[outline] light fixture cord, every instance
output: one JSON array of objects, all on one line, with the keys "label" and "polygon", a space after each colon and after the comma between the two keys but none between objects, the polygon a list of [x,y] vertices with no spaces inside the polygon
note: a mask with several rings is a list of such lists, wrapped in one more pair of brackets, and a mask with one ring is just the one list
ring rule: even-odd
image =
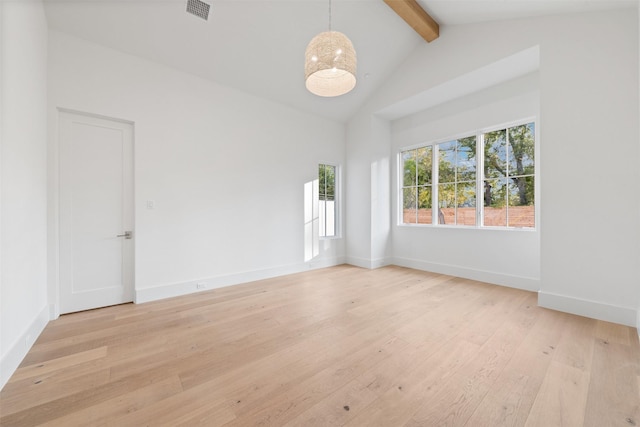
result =
[{"label": "light fixture cord", "polygon": [[331,0],[329,0],[329,24],[328,29],[329,27],[329,32],[331,32],[331,28],[332,12],[332,4]]}]

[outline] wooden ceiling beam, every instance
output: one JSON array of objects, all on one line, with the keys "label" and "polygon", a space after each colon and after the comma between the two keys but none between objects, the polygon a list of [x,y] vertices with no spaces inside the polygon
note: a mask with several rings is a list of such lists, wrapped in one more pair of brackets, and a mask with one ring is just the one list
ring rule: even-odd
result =
[{"label": "wooden ceiling beam", "polygon": [[439,37],[439,24],[418,4],[416,0],[383,0],[389,6],[419,34],[428,42],[431,42]]}]

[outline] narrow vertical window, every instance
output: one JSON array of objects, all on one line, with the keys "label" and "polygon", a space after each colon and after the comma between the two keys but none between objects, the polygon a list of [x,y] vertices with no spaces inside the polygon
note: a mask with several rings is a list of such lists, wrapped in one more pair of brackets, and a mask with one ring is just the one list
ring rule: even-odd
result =
[{"label": "narrow vertical window", "polygon": [[490,226],[535,228],[535,194],[534,173],[535,132],[534,123],[528,123],[484,134],[484,226]]},{"label": "narrow vertical window", "polygon": [[484,179],[483,186],[484,208],[484,226],[492,226],[507,227],[507,159],[506,136],[506,129],[490,132],[484,134]]},{"label": "narrow vertical window", "polygon": [[476,225],[476,162],[475,158],[476,148],[476,136],[473,136],[437,144],[438,158],[438,224],[467,225],[472,226]]},{"label": "narrow vertical window", "polygon": [[319,228],[319,237],[332,237],[336,236],[336,220],[337,216],[336,195],[336,166],[325,164],[319,164],[319,217],[320,221]]},{"label": "narrow vertical window", "polygon": [[535,131],[533,123],[512,127],[507,130],[507,137],[509,142],[508,171],[509,184],[508,201],[508,226],[531,228],[535,227],[535,219],[534,200],[535,196],[534,173]]},{"label": "narrow vertical window", "polygon": [[402,181],[402,222],[406,224],[414,223],[421,224],[432,224],[432,170],[433,148],[430,146],[401,152]]}]

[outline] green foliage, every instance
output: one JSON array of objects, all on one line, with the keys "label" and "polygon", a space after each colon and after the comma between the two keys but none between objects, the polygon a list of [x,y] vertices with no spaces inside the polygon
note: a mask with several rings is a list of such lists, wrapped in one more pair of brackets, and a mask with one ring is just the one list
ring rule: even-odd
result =
[{"label": "green foliage", "polygon": [[533,124],[529,125],[522,125],[513,127],[508,129],[508,136],[511,149],[509,159],[509,176],[534,175],[534,160],[535,142],[533,132]]},{"label": "green foliage", "polygon": [[319,200],[335,200],[335,180],[336,166],[320,164],[319,167]]},{"label": "green foliage", "polygon": [[429,146],[413,150],[409,150],[402,153],[403,181],[403,209],[426,209],[431,208],[432,202],[432,190],[431,192],[432,174],[433,148]]},{"label": "green foliage", "polygon": [[533,132],[533,124],[516,126],[508,129],[509,142],[511,149],[509,160],[509,177],[511,178],[510,187],[518,191],[511,191],[511,196],[509,199],[509,205],[514,206],[524,206],[533,205],[534,201],[534,180],[532,176],[522,176],[524,175],[534,175],[534,162],[535,142]]},{"label": "green foliage", "polygon": [[457,175],[457,179],[459,182],[464,181],[476,181],[476,162],[475,158],[476,154],[476,137],[474,136],[463,138],[459,138],[457,146],[457,156],[456,161]]},{"label": "green foliage", "polygon": [[[403,187],[416,186],[416,170],[415,151],[411,151],[403,154]],[[414,156],[410,156],[411,153]]]},{"label": "green foliage", "polygon": [[416,207],[416,188],[414,187],[412,188],[404,188],[403,191],[403,208],[406,209],[415,209]]},{"label": "green foliage", "polygon": [[[484,206],[498,208],[508,206],[533,206],[535,197],[534,176],[535,163],[534,158],[535,150],[534,123],[484,133],[484,166],[483,175],[485,179],[483,192]],[[438,144],[438,208],[476,207],[476,196],[477,150],[476,135]],[[402,152],[403,184],[403,209],[432,209],[432,166],[434,147],[428,146]]]},{"label": "green foliage", "polygon": [[414,150],[403,152],[403,187],[430,185],[432,180],[432,147],[424,147]]},{"label": "green foliage", "polygon": [[439,171],[438,206],[442,208],[452,207],[475,206],[476,154],[476,136],[465,137],[460,139],[438,144],[439,158]]},{"label": "green foliage", "polygon": [[432,206],[432,195],[431,186],[427,186],[423,187],[418,187],[418,209],[430,209]]},{"label": "green foliage", "polygon": [[417,178],[417,185],[427,185],[432,183],[432,173],[433,149],[430,145],[429,147],[423,147],[416,150]]},{"label": "green foliage", "polygon": [[504,207],[507,203],[511,206],[528,206],[534,204],[534,180],[532,176],[535,168],[534,159],[535,146],[534,125],[531,123],[491,132],[484,133],[485,148],[484,175],[486,179],[484,186],[484,206]]},{"label": "green foliage", "polygon": [[439,183],[454,183],[456,180],[456,153],[457,141],[449,141],[438,145],[439,160],[438,165]]}]

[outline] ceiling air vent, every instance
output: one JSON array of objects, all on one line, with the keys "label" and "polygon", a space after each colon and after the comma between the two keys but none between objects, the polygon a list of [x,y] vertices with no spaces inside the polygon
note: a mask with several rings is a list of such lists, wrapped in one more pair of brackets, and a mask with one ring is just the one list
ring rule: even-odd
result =
[{"label": "ceiling air vent", "polygon": [[208,20],[209,11],[210,9],[210,5],[202,1],[198,0],[187,0],[187,6],[186,11],[192,14],[205,20]]}]

